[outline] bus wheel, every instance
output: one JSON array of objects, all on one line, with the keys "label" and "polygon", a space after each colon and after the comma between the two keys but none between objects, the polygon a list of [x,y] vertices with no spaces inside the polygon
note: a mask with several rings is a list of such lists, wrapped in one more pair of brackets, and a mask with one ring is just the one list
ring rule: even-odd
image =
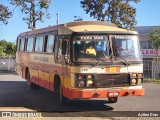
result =
[{"label": "bus wheel", "polygon": [[35,84],[30,81],[30,75],[28,70],[26,77],[29,90],[30,89],[35,89],[39,88],[39,86]]},{"label": "bus wheel", "polygon": [[110,104],[111,103],[116,103],[118,99],[118,97],[110,97],[112,98],[108,98]]},{"label": "bus wheel", "polygon": [[67,97],[63,96],[63,89],[61,83],[60,86],[60,91],[59,95],[60,99],[60,103],[63,105],[66,105],[70,103],[70,101]]}]

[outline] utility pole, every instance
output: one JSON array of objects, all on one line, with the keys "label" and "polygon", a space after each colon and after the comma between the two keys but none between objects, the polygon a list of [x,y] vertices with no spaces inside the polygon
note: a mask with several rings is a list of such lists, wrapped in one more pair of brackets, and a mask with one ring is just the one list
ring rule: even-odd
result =
[{"label": "utility pole", "polygon": [[57,26],[59,23],[59,13],[57,12],[56,16],[57,14]]}]

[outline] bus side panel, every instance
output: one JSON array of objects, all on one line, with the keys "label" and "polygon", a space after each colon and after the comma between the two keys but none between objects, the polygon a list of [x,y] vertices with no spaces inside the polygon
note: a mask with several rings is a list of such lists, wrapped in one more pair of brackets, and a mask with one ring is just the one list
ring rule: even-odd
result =
[{"label": "bus side panel", "polygon": [[53,91],[54,89],[53,81],[54,77],[54,74],[50,72],[49,75],[49,90]]},{"label": "bus side panel", "polygon": [[30,74],[30,78],[31,82],[36,83],[34,84],[39,84],[38,77],[38,70],[33,69],[29,69]]},{"label": "bus side panel", "polygon": [[26,79],[25,70],[26,72],[26,67],[21,65],[18,65],[17,63],[16,67],[16,71],[22,78]]},{"label": "bus side panel", "polygon": [[54,87],[53,81],[54,77],[53,79],[54,74],[50,72],[51,73],[45,72],[40,70],[30,69],[31,82],[32,82],[40,86],[48,89],[49,90],[53,91],[54,90],[53,85]]}]

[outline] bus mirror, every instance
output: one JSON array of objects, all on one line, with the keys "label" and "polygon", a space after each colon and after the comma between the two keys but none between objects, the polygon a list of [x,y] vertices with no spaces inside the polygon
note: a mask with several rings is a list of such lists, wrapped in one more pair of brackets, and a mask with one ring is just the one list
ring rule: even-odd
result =
[{"label": "bus mirror", "polygon": [[62,55],[66,55],[67,47],[67,41],[62,41]]}]

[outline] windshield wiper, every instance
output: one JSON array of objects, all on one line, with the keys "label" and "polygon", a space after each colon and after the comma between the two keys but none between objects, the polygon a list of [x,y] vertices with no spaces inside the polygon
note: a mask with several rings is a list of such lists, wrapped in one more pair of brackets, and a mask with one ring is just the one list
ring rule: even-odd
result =
[{"label": "windshield wiper", "polygon": [[[123,61],[120,61],[123,65],[130,66],[130,64],[122,57],[121,56],[117,56],[122,59]],[[124,61],[124,62],[123,62]]]},{"label": "windshield wiper", "polygon": [[[99,63],[100,62],[104,61],[103,60],[99,58],[100,59],[96,58],[92,58],[91,60],[93,63],[92,67],[93,66],[97,66]],[[95,60],[97,61],[94,61]]]}]

